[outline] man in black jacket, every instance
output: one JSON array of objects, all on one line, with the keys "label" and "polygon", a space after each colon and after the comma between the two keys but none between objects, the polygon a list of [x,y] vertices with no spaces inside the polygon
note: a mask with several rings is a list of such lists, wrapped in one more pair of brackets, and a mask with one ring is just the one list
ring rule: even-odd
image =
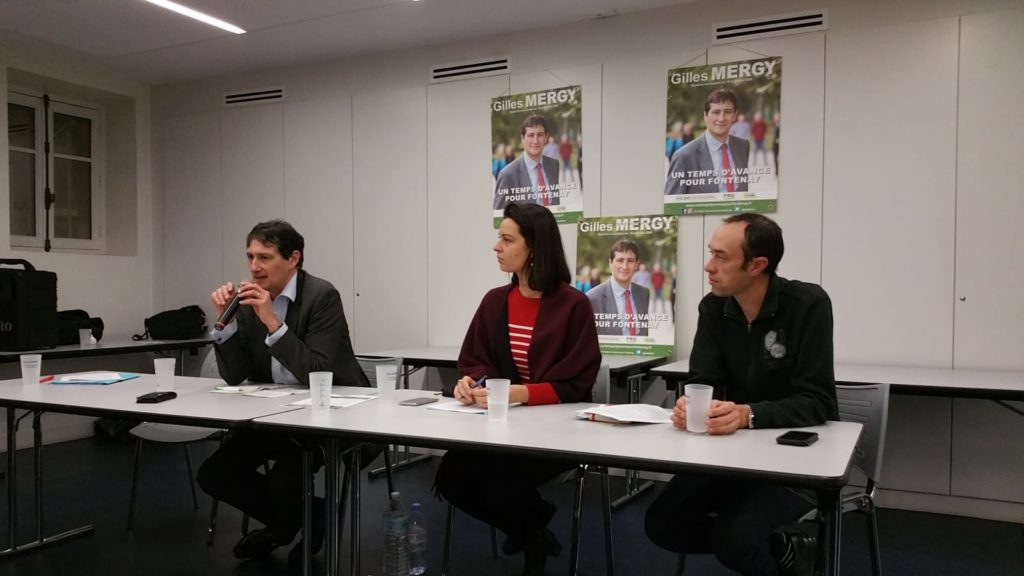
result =
[{"label": "man in black jacket", "polygon": [[[247,254],[252,281],[238,286],[228,283],[216,289],[210,297],[219,317],[237,291],[240,297],[238,313],[223,329],[212,331],[220,376],[232,386],[246,381],[309,386],[309,372],[333,371],[333,385],[364,386],[370,385],[354,356],[339,292],[328,282],[303,271],[304,238],[287,222],[275,220],[257,224],[247,236]],[[266,556],[279,546],[289,544],[301,527],[303,490],[302,443],[312,440],[247,430],[235,433],[200,467],[197,481],[208,494],[237,508],[264,524],[266,528],[250,531],[233,549],[239,559]],[[320,449],[315,451],[314,470],[322,464]],[[274,462],[269,471],[261,474],[257,469],[268,462]],[[319,550],[323,539],[314,534],[313,548]],[[301,546],[296,546],[292,553],[301,554]],[[314,517],[322,521],[322,513]]]},{"label": "man in black jacket", "polygon": [[[711,291],[700,303],[698,326],[689,360],[690,374],[687,382],[711,384],[716,392],[706,421],[708,434],[731,434],[742,428],[771,428],[811,426],[838,419],[833,368],[832,312],[829,298],[820,286],[777,277],[776,268],[783,255],[782,231],[775,222],[759,214],[739,214],[726,219],[709,242],[710,256],[705,266]],[[678,474],[648,510],[646,521],[647,535],[661,547],[681,553],[714,553],[723,564],[746,575],[771,575],[790,572],[794,559],[792,538],[776,530],[780,525],[796,520],[813,507],[813,495],[756,481]],[[675,427],[686,429],[686,397],[678,399],[672,417]]]}]

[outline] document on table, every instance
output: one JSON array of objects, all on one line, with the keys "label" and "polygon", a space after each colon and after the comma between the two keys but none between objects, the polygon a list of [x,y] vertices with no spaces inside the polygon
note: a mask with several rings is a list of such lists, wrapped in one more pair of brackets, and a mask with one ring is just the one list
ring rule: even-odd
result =
[{"label": "document on table", "polygon": [[604,405],[575,412],[576,417],[580,419],[616,423],[671,423],[672,410],[653,405],[640,403],[636,404]]},{"label": "document on table", "polygon": [[[455,400],[450,401],[442,401],[425,406],[431,410],[437,410],[441,411],[474,414],[487,414],[487,408],[476,405],[467,405]],[[509,404],[509,408],[522,404],[517,402]]]},{"label": "document on table", "polygon": [[111,372],[88,372],[65,375],[53,380],[51,383],[61,385],[107,385],[131,379],[138,378],[138,374],[131,373]]},{"label": "document on table", "polygon": [[268,384],[266,385],[220,386],[213,389],[210,393],[229,394],[236,394],[254,397],[274,398],[287,396],[309,391],[308,389],[289,385],[278,385]]},{"label": "document on table", "polygon": [[[377,398],[376,395],[367,394],[363,395],[354,394],[352,395],[332,395],[330,403],[331,408],[345,408],[357,405],[363,402]],[[312,401],[311,397],[288,404],[292,406],[311,406]]]}]

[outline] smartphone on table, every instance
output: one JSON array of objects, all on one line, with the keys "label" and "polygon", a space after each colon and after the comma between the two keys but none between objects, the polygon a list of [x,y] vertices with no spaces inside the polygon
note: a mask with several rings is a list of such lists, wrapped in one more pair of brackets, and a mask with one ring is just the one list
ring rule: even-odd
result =
[{"label": "smartphone on table", "polygon": [[818,434],[814,432],[796,431],[789,431],[777,437],[777,443],[785,445],[800,446],[809,446],[818,440]]}]

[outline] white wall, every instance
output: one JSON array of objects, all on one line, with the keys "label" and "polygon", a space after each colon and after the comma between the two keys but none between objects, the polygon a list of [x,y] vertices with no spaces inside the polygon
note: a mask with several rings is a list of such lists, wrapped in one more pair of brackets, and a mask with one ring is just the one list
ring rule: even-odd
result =
[{"label": "white wall", "polygon": [[128,335],[142,330],[142,319],[152,313],[155,266],[153,251],[154,229],[151,185],[150,126],[150,87],[119,77],[115,74],[84,62],[72,54],[63,53],[48,45],[19,41],[5,36],[0,42],[0,102],[3,109],[3,127],[6,134],[7,68],[13,68],[93,89],[125,96],[135,100],[135,115],[136,165],[125,170],[135,170],[135,181],[131,184],[137,192],[136,221],[127,224],[139,231],[136,255],[118,256],[54,252],[46,253],[41,250],[11,249],[9,231],[9,187],[7,138],[0,143],[0,256],[27,259],[40,269],[56,272],[58,276],[58,305],[60,309],[81,308],[103,318],[109,335]]},{"label": "white wall", "polygon": [[[9,184],[7,138],[0,141],[0,258],[25,258],[38,269],[52,271],[58,275],[58,309],[81,308],[105,321],[105,338],[125,337],[143,331],[143,319],[153,313],[156,288],[163,266],[154,253],[154,240],[159,237],[159,219],[153,203],[151,167],[150,88],[86,61],[77,55],[60,51],[49,45],[20,39],[5,34],[0,36],[0,105],[3,133],[7,134],[7,72],[9,68],[116,96],[123,101],[134,100],[134,166],[108,165],[108,185],[125,187],[133,197],[125,204],[109,207],[108,226],[122,226],[118,242],[108,247],[113,254],[104,255],[17,249],[10,248]],[[46,415],[43,420],[45,440],[55,442],[91,434],[91,419],[64,415]],[[148,368],[148,358],[134,355],[111,359],[107,367],[111,369],[138,370]],[[58,361],[50,369],[81,370],[88,366],[76,361]],[[124,142],[115,142],[108,150],[108,158],[133,156],[120,147]],[[32,426],[25,424],[19,431],[19,446],[29,446]],[[0,379],[16,376],[16,364],[0,369]],[[111,121],[125,123],[122,108]],[[5,446],[5,424],[0,433],[0,445]],[[125,216],[135,219],[125,223]],[[130,247],[121,243],[126,238]]]}]

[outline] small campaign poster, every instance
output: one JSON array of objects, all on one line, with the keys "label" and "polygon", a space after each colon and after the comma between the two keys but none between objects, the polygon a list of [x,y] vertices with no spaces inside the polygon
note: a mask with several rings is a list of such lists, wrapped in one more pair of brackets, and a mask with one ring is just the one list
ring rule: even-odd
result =
[{"label": "small campaign poster", "polygon": [[775,212],[778,204],[778,165],[782,64],[779,56],[750,60],[669,70],[666,124],[664,214],[676,215],[719,214],[741,212]]},{"label": "small campaign poster", "polygon": [[604,354],[669,356],[673,353],[675,336],[674,299],[678,229],[677,216],[652,215],[591,218],[578,220],[576,287],[587,295],[592,305],[601,349]]},{"label": "small campaign poster", "polygon": [[581,105],[581,86],[565,87],[493,98],[491,102],[493,199],[492,205],[495,227],[500,223],[504,207],[510,202],[530,202],[548,207],[554,215],[558,223],[575,223],[583,213]]}]

